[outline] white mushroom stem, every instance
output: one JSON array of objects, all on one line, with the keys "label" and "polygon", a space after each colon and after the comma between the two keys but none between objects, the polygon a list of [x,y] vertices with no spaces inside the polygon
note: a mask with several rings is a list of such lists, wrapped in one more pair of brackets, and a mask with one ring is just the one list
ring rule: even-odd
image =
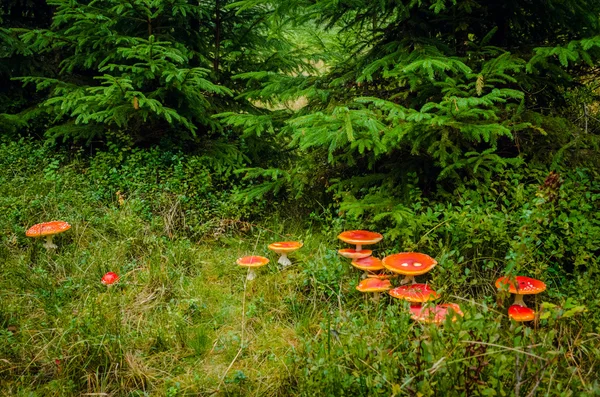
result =
[{"label": "white mushroom stem", "polygon": [[407,275],[400,281],[400,285],[409,284],[407,283],[415,284],[416,282],[416,281],[413,275]]},{"label": "white mushroom stem", "polygon": [[381,293],[380,292],[376,292],[373,294],[373,298],[372,298],[375,303],[378,303],[379,302]]},{"label": "white mushroom stem", "polygon": [[292,264],[290,260],[287,256],[287,253],[281,253],[281,255],[278,261],[278,263],[282,265],[284,268]]},{"label": "white mushroom stem", "polygon": [[253,280],[257,277],[257,273],[255,272],[254,268],[249,268],[248,270],[247,279],[248,281],[252,281]]},{"label": "white mushroom stem", "polygon": [[355,251],[356,251],[358,252],[362,250],[362,246],[361,244],[357,244],[356,247]]},{"label": "white mushroom stem", "polygon": [[53,235],[47,235],[46,237],[46,241],[44,245],[45,248],[49,250],[51,249],[55,249],[58,247],[52,241]]},{"label": "white mushroom stem", "polygon": [[513,305],[517,305],[525,307],[527,307],[523,299],[523,295],[521,294],[516,294],[515,296],[515,300],[513,304]]}]

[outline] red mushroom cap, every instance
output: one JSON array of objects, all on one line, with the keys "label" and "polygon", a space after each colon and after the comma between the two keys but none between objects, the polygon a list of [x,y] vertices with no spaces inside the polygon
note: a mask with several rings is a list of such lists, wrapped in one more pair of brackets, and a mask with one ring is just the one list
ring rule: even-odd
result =
[{"label": "red mushroom cap", "polygon": [[241,266],[248,267],[260,267],[265,265],[269,263],[269,259],[265,257],[259,256],[245,256],[247,257],[242,257],[237,259],[236,263]]},{"label": "red mushroom cap", "polygon": [[339,239],[347,243],[357,245],[367,245],[374,244],[382,240],[383,236],[379,233],[369,231],[361,230],[353,230],[351,231],[345,231],[338,235]]},{"label": "red mushroom cap", "polygon": [[368,250],[364,249],[359,251],[355,251],[357,250],[350,248],[346,248],[348,249],[342,249],[338,250],[338,253],[343,256],[347,258],[354,259],[366,258],[372,255],[372,250]]},{"label": "red mushroom cap", "polygon": [[381,262],[381,260],[375,257],[370,256],[365,258],[354,259],[351,263],[353,266],[361,270],[368,271],[375,271],[385,269]]},{"label": "red mushroom cap", "polygon": [[521,276],[516,276],[514,281],[508,277],[502,277],[497,280],[495,284],[498,289],[504,288],[502,287],[508,284],[508,289],[510,293],[515,294],[524,295],[533,294],[537,294],[542,292],[546,289],[546,285],[541,281],[529,277]]},{"label": "red mushroom cap", "polygon": [[62,221],[52,221],[34,225],[26,231],[26,237],[41,237],[61,233],[71,228],[71,226],[69,223]]},{"label": "red mushroom cap", "polygon": [[382,280],[375,278],[365,278],[357,285],[356,289],[362,292],[381,292],[389,290],[391,288],[391,284],[389,280]]},{"label": "red mushroom cap", "polygon": [[405,285],[397,287],[389,291],[389,293],[392,297],[405,300],[410,302],[421,303],[426,302],[430,300],[434,300],[439,298],[439,296],[429,285],[425,284],[413,284],[409,285]]},{"label": "red mushroom cap", "polygon": [[434,307],[425,307],[418,305],[414,305],[410,307],[411,313],[412,313],[411,318],[417,321],[429,323],[442,324],[446,317],[451,311],[453,312],[452,321],[456,321],[458,317],[456,316],[464,316],[458,304],[449,303],[447,304],[441,304]]},{"label": "red mushroom cap", "polygon": [[393,272],[408,276],[414,276],[426,273],[432,269],[437,263],[437,261],[426,254],[414,252],[403,252],[390,255],[386,257],[382,260],[384,267]]},{"label": "red mushroom cap", "polygon": [[304,243],[292,241],[286,241],[284,242],[278,242],[272,243],[268,245],[268,249],[273,251],[279,254],[292,252],[302,247]]},{"label": "red mushroom cap", "polygon": [[524,306],[518,305],[511,305],[508,310],[508,314],[509,318],[513,319],[514,321],[521,322],[531,321],[535,319],[535,311],[532,309]]},{"label": "red mushroom cap", "polygon": [[119,276],[116,273],[112,272],[108,272],[102,277],[101,282],[102,284],[106,285],[110,285],[118,281],[119,280]]},{"label": "red mushroom cap", "polygon": [[380,273],[367,273],[367,278],[376,278],[381,280],[385,280],[395,278],[399,277],[398,276],[397,274],[393,274],[382,272],[378,272]]}]

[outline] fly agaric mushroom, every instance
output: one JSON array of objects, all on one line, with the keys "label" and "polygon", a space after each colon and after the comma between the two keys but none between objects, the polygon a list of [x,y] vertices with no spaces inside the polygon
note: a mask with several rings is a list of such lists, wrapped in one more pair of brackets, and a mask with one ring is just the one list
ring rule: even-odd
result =
[{"label": "fly agaric mushroom", "polygon": [[445,304],[441,304],[434,307],[426,307],[418,305],[414,305],[410,307],[412,319],[421,322],[432,323],[438,325],[442,323],[450,313],[452,315],[451,319],[453,322],[457,320],[458,316],[464,316],[458,304],[450,303]]},{"label": "fly agaric mushroom", "polygon": [[115,283],[119,280],[119,276],[116,273],[112,272],[108,272],[102,277],[101,282],[101,283],[108,286],[109,285],[111,285]]},{"label": "fly agaric mushroom", "polygon": [[35,238],[46,237],[46,241],[44,245],[45,249],[56,249],[57,247],[52,241],[52,237],[56,234],[61,233],[71,228],[71,226],[69,223],[62,221],[52,221],[34,225],[26,231],[26,236]]},{"label": "fly agaric mushroom", "polygon": [[375,301],[378,301],[380,293],[388,290],[392,287],[389,280],[382,280],[375,278],[365,278],[357,285],[356,289],[361,292],[371,292],[375,293],[374,298]]},{"label": "fly agaric mushroom", "polygon": [[525,276],[515,276],[514,281],[508,277],[502,277],[497,280],[495,284],[498,289],[504,288],[504,286],[508,286],[508,290],[511,294],[515,294],[515,300],[512,305],[519,305],[517,306],[527,307],[523,299],[523,295],[537,294],[545,291],[546,285],[541,281]]},{"label": "fly agaric mushroom", "polygon": [[338,238],[343,241],[350,244],[356,245],[355,251],[361,251],[363,245],[369,245],[374,244],[382,240],[383,236],[379,233],[369,231],[361,230],[353,230],[351,231],[345,231],[338,235]]},{"label": "fly agaric mushroom", "polygon": [[269,263],[269,259],[261,256],[245,256],[247,257],[238,258],[236,262],[239,266],[248,267],[248,271],[247,280],[250,281],[256,278],[257,275],[254,269],[263,266]]},{"label": "fly agaric mushroom", "polygon": [[380,259],[370,256],[369,257],[363,258],[355,259],[351,262],[352,266],[364,271],[366,276],[368,277],[370,272],[376,271],[384,269]]},{"label": "fly agaric mushroom", "polygon": [[268,245],[268,248],[276,253],[281,255],[278,261],[278,263],[285,267],[291,265],[291,262],[287,256],[287,254],[296,250],[302,247],[303,243],[299,242],[287,241],[285,242],[276,242]]},{"label": "fly agaric mushroom", "polygon": [[392,272],[404,275],[406,277],[399,283],[402,285],[410,282],[415,283],[414,276],[424,274],[431,270],[437,263],[436,260],[425,254],[414,252],[403,252],[390,255],[384,258],[382,261],[383,266]]},{"label": "fly agaric mushroom", "polygon": [[518,305],[511,305],[508,310],[508,316],[513,320],[519,322],[524,322],[531,321],[535,319],[535,311],[532,309],[524,306]]},{"label": "fly agaric mushroom", "polygon": [[389,293],[392,297],[414,303],[423,303],[432,300],[438,299],[439,295],[429,285],[425,284],[413,284],[409,285],[400,286],[390,290]]},{"label": "fly agaric mushroom", "polygon": [[342,249],[338,250],[338,253],[342,256],[351,259],[357,259],[366,258],[370,256],[371,256],[372,252],[371,250],[364,250],[356,251],[355,249],[351,248],[345,248],[347,249]]}]

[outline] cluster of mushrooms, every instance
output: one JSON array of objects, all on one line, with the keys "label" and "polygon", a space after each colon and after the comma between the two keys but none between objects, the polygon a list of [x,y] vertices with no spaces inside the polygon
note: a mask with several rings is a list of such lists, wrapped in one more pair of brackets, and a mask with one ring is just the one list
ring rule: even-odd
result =
[{"label": "cluster of mushrooms", "polygon": [[[269,249],[280,255],[278,262],[284,268],[292,264],[287,255],[292,252],[297,250],[303,246],[303,243],[294,241],[284,241],[282,242],[276,242],[268,245]],[[248,268],[247,280],[250,281],[256,278],[256,269],[266,265],[269,263],[269,259],[265,257],[252,255],[253,256],[245,256],[237,259],[237,265]]]},{"label": "cluster of mushrooms", "polygon": [[[422,304],[438,299],[440,295],[427,284],[417,283],[414,277],[429,272],[438,262],[427,254],[415,252],[404,252],[392,254],[380,260],[372,255],[372,250],[363,249],[363,246],[375,244],[382,240],[383,236],[379,233],[363,230],[352,230],[341,233],[337,238],[356,247],[340,249],[339,254],[352,260],[351,265],[364,272],[364,278],[356,288],[361,292],[374,294],[374,299],[378,300],[381,293],[387,291],[392,297],[410,302],[411,318],[417,321],[441,324],[448,315],[454,321],[463,314],[458,304],[453,303],[439,304],[433,307]],[[522,322],[535,320],[536,314],[534,310],[526,306],[522,296],[541,293],[546,289],[546,285],[541,281],[526,276],[517,276],[513,278],[507,277],[500,277],[495,284],[499,290],[506,290],[515,295],[515,300],[508,310],[508,316],[515,321]],[[34,225],[26,231],[26,236],[46,239],[44,246],[47,250],[58,248],[52,241],[53,236],[71,229],[71,225],[63,221],[52,221]],[[268,248],[281,256],[277,262],[284,268],[291,264],[288,254],[301,248],[304,244],[294,241],[284,241],[269,244]],[[257,278],[256,269],[269,264],[269,258],[253,255],[238,258],[237,265],[248,268],[247,281]],[[107,272],[100,281],[105,285],[112,285],[120,279],[115,272]],[[399,286],[392,288],[391,279],[400,275],[405,277],[399,281]]]},{"label": "cluster of mushrooms", "polygon": [[[362,247],[374,244],[382,240],[383,236],[379,233],[362,230],[354,230],[341,233],[337,238],[356,247],[341,249],[337,253],[352,260],[351,265],[364,272],[364,277],[356,287],[361,292],[375,294],[373,299],[378,300],[381,293],[387,291],[392,297],[410,302],[411,318],[417,321],[438,324],[442,324],[447,317],[454,321],[463,314],[458,304],[452,303],[440,304],[433,306],[423,304],[440,298],[439,294],[427,284],[417,283],[415,277],[429,272],[438,263],[435,259],[426,254],[415,252],[405,252],[397,253],[387,256],[381,260],[371,255],[372,251]],[[507,277],[500,278],[496,283],[498,289],[508,288],[510,292],[516,294],[515,302],[509,309],[508,314],[510,318],[516,321],[530,321],[535,319],[535,312],[526,306],[523,300],[523,294],[535,294],[545,290],[545,284],[537,280],[521,276],[517,276],[514,280]],[[390,279],[403,275],[403,279],[398,282],[399,286],[393,287]]]},{"label": "cluster of mushrooms", "polygon": [[[364,249],[363,246],[374,244],[382,240],[383,236],[379,233],[362,230],[353,230],[341,233],[338,238],[347,243],[355,245],[354,249],[350,248],[338,250],[339,255],[352,259],[351,265],[365,272],[365,278],[355,287],[363,293],[375,293],[375,300],[379,299],[380,294],[387,291],[392,297],[410,302],[411,318],[417,321],[431,323],[440,324],[448,317],[455,321],[457,317],[464,315],[458,305],[453,303],[439,304],[433,307],[423,304],[439,298],[439,294],[427,284],[417,283],[414,277],[427,273],[437,264],[436,260],[426,254],[415,252],[405,252],[397,253],[387,256],[381,260],[371,255],[373,251]],[[397,287],[393,288],[390,279],[400,276],[404,276]]]}]

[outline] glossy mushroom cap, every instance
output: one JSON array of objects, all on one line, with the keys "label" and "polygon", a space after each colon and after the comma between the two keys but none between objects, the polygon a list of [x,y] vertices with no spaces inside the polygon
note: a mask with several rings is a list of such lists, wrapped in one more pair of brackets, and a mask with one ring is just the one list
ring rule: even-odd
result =
[{"label": "glossy mushroom cap", "polygon": [[338,235],[339,239],[347,243],[357,245],[367,245],[374,244],[382,240],[383,236],[379,233],[369,231],[361,230],[353,230],[351,231],[345,231]]},{"label": "glossy mushroom cap", "polygon": [[495,284],[498,289],[502,289],[507,285],[510,293],[522,295],[537,294],[542,292],[546,289],[546,285],[541,281],[529,277],[521,276],[516,276],[514,281],[508,277],[502,277],[497,280]]},{"label": "glossy mushroom cap", "polygon": [[269,259],[265,257],[259,256],[246,256],[237,259],[236,262],[239,266],[254,268],[263,266],[269,263]]},{"label": "glossy mushroom cap", "polygon": [[432,300],[438,299],[439,295],[427,284],[412,284],[408,285],[400,286],[390,290],[389,293],[392,297],[405,300],[409,302],[420,303],[426,302]]},{"label": "glossy mushroom cap", "polygon": [[380,259],[370,256],[365,258],[355,259],[350,263],[357,268],[364,271],[368,271],[372,272],[384,269]]},{"label": "glossy mushroom cap", "polygon": [[391,284],[389,280],[382,280],[375,278],[365,278],[357,285],[356,289],[362,292],[381,292],[389,290],[391,288]]},{"label": "glossy mushroom cap", "polygon": [[288,253],[296,250],[302,247],[304,243],[292,241],[286,241],[284,242],[278,242],[272,243],[268,245],[268,249],[273,251],[279,254]]},{"label": "glossy mushroom cap", "polygon": [[372,255],[372,250],[368,250],[364,249],[365,250],[355,251],[357,250],[350,248],[346,248],[348,249],[342,249],[338,250],[338,253],[342,256],[347,257],[345,258],[355,259],[366,258]]},{"label": "glossy mushroom cap", "polygon": [[390,255],[384,258],[382,261],[383,266],[389,270],[396,273],[408,276],[412,276],[421,275],[428,272],[437,264],[436,260],[425,254],[414,252],[403,252]]},{"label": "glossy mushroom cap", "polygon": [[451,320],[456,321],[459,316],[464,316],[458,304],[450,303],[447,304],[441,304],[434,307],[425,307],[418,305],[414,305],[410,307],[411,313],[412,313],[411,318],[417,321],[429,323],[439,324],[443,323],[447,316],[452,315]]},{"label": "glossy mushroom cap", "polygon": [[532,309],[524,306],[518,305],[511,305],[508,310],[508,316],[513,320],[519,322],[533,321],[535,318],[535,311]]},{"label": "glossy mushroom cap", "polygon": [[110,285],[118,281],[119,280],[119,276],[116,273],[112,272],[108,272],[102,277],[101,282],[102,284],[106,285]]},{"label": "glossy mushroom cap", "polygon": [[71,228],[71,226],[69,223],[62,221],[52,221],[34,225],[26,231],[26,237],[40,237],[54,235],[65,231]]}]

